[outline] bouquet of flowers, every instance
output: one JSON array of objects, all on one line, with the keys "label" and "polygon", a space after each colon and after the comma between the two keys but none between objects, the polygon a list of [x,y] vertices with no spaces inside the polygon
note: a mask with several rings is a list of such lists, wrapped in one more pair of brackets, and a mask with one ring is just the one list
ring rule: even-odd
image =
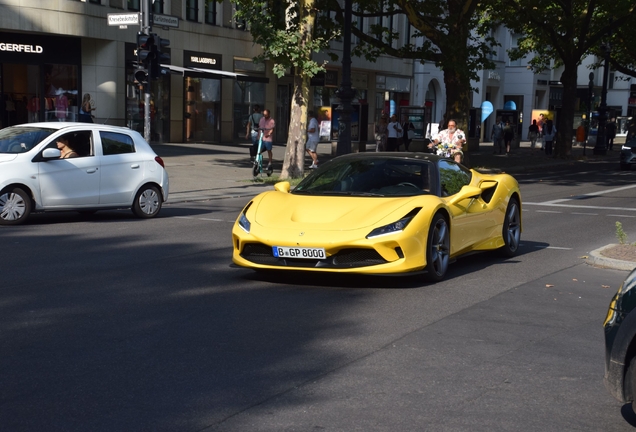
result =
[{"label": "bouquet of flowers", "polygon": [[447,143],[439,143],[436,147],[436,154],[440,156],[446,157],[450,157],[453,152],[454,152],[456,148],[453,144]]}]

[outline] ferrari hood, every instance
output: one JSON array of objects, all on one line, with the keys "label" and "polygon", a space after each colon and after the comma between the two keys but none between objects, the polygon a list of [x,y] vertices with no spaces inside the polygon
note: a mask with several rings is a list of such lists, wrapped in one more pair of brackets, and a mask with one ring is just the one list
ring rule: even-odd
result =
[{"label": "ferrari hood", "polygon": [[343,231],[363,228],[375,225],[388,216],[392,216],[397,220],[417,206],[422,206],[421,200],[434,197],[427,196],[388,198],[377,197],[323,196],[296,195],[279,192],[267,192],[261,196],[260,202],[255,202],[255,223],[267,228],[292,228],[296,227],[311,228],[319,230],[332,230]]}]

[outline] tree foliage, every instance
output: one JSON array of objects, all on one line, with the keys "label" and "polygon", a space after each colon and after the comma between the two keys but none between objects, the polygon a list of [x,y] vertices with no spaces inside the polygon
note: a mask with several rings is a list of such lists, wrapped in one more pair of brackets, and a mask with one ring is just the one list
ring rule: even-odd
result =
[{"label": "tree foliage", "polygon": [[[478,71],[494,68],[494,64],[490,58],[498,43],[491,35],[491,18],[483,13],[485,3],[474,0],[431,0],[423,1],[401,0],[353,0],[354,15],[370,23],[368,29],[358,28],[354,22],[352,32],[362,42],[354,47],[352,54],[362,56],[371,61],[375,61],[380,55],[387,54],[398,58],[409,59],[422,62],[432,62],[443,71],[446,90],[446,119],[456,118],[460,127],[466,128],[472,91],[471,80],[479,81]],[[410,24],[410,38],[406,41],[404,35],[391,30],[384,24],[389,18],[404,15]],[[335,22],[339,25],[343,25],[343,11],[339,0],[323,0],[329,10],[335,11]]]},{"label": "tree foliage", "polygon": [[533,53],[529,66],[537,72],[553,67],[564,67],[559,80],[563,85],[563,97],[557,139],[555,145],[555,156],[560,157],[568,157],[571,151],[578,73],[578,68],[584,58],[598,50],[612,29],[621,29],[634,16],[634,0],[493,0],[489,14],[499,16],[503,24],[520,35],[517,47],[510,52],[511,59],[518,59]]},{"label": "tree foliage", "polygon": [[306,138],[307,112],[307,104],[309,93],[309,79],[319,72],[324,71],[324,65],[313,60],[313,54],[327,49],[331,40],[339,34],[334,30],[328,33],[320,29],[315,29],[315,0],[231,0],[236,6],[236,19],[245,22],[255,42],[262,47],[263,53],[254,60],[259,61],[269,61],[273,66],[273,72],[279,77],[285,76],[285,70],[293,70],[294,86],[290,119],[289,132],[281,178],[297,178],[303,176],[304,146]]}]

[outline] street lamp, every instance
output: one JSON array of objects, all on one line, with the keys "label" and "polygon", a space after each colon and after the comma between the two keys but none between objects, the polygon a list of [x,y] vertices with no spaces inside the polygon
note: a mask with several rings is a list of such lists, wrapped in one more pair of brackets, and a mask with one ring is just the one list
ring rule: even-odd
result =
[{"label": "street lamp", "polygon": [[352,108],[351,103],[356,93],[351,84],[351,31],[352,9],[352,0],[345,0],[345,7],[343,37],[342,74],[342,81],[340,87],[336,92],[337,97],[341,100],[337,109],[339,112],[339,128],[337,148],[337,155],[341,155],[351,153],[351,116]]},{"label": "street lamp", "polygon": [[607,111],[607,84],[609,73],[609,59],[611,48],[610,43],[605,43],[601,45],[604,55],[604,66],[602,82],[601,102],[599,108],[599,120],[596,144],[593,151],[593,155],[605,155],[606,153],[607,140],[606,133]]}]

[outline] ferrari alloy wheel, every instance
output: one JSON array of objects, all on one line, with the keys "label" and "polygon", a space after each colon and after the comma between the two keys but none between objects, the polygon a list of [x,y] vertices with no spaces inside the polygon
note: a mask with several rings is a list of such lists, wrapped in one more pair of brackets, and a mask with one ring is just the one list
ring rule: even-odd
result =
[{"label": "ferrari alloy wheel", "polygon": [[0,192],[0,225],[15,225],[20,224],[25,221],[31,211],[32,204],[31,199],[27,193],[23,189],[17,188],[7,189]]},{"label": "ferrari alloy wheel", "polygon": [[429,230],[427,245],[426,256],[427,263],[426,270],[426,276],[429,281],[439,281],[443,279],[447,271],[450,260],[450,236],[448,224],[443,216],[438,213],[434,217]]},{"label": "ferrari alloy wheel", "polygon": [[502,232],[504,243],[504,245],[501,250],[505,256],[511,257],[517,254],[520,243],[521,230],[520,211],[518,202],[515,198],[511,198],[506,211]]},{"label": "ferrari alloy wheel", "polygon": [[161,209],[162,205],[162,197],[157,187],[152,185],[144,185],[138,192],[135,197],[132,207],[132,210],[135,215],[141,218],[151,218],[157,215]]}]

